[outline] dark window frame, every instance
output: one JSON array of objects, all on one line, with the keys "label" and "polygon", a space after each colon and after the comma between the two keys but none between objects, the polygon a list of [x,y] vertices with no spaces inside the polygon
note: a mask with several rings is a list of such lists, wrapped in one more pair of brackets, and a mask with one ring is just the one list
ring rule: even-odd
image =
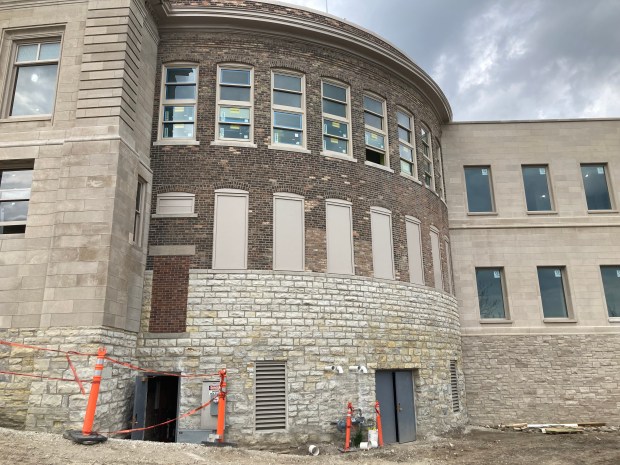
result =
[{"label": "dark window frame", "polygon": [[[603,288],[603,294],[608,316],[610,318],[616,318],[620,319],[620,265],[601,265],[600,268],[601,276],[601,280]],[[608,269],[612,270],[612,275],[615,274],[619,283],[615,286],[611,285],[609,289],[605,284],[606,278],[603,269]],[[614,292],[618,295],[614,298],[617,298],[617,302],[610,302],[610,297]]]},{"label": "dark window frame", "polygon": [[[543,266],[537,266],[537,277],[541,308],[544,320],[573,320],[573,313],[569,281],[566,266],[561,266],[545,265]],[[554,274],[558,269],[561,274],[561,280],[564,308],[564,315],[547,315],[545,312],[545,301],[546,299],[543,295],[543,288],[541,284],[540,270],[553,270]]]},{"label": "dark window frame", "polygon": [[[492,169],[491,165],[465,165],[463,168],[463,177],[465,188],[465,196],[467,212],[468,215],[497,215],[497,210],[495,200]],[[487,169],[488,171],[487,175],[488,177],[489,192],[491,209],[489,210],[472,211],[470,207],[470,196],[468,193],[467,169]]]},{"label": "dark window frame", "polygon": [[[526,209],[528,214],[532,213],[537,214],[554,213],[556,212],[555,201],[551,180],[550,172],[548,164],[521,164],[521,171]],[[525,170],[529,168],[534,169],[545,169],[545,174],[544,172],[547,188],[547,193],[549,200],[549,209],[544,210],[536,209],[530,209],[528,203],[528,195]]]},{"label": "dark window frame", "polygon": [[[587,211],[590,213],[605,212],[615,211],[616,206],[615,205],[612,185],[610,176],[609,175],[609,164],[605,162],[595,162],[581,163],[580,168],[582,185],[586,204]],[[583,170],[584,167],[592,167],[603,168],[607,193],[609,204],[609,208],[599,208],[601,209],[591,208],[588,199],[588,195]]]},{"label": "dark window frame", "polygon": [[[498,321],[509,320],[511,319],[509,310],[506,277],[504,266],[483,266],[481,267],[476,267],[474,271],[476,286],[478,306],[479,316],[481,320],[488,321]],[[503,316],[483,316],[480,298],[480,289],[478,276],[478,272],[483,270],[501,273],[499,277],[501,290],[503,311]]]}]

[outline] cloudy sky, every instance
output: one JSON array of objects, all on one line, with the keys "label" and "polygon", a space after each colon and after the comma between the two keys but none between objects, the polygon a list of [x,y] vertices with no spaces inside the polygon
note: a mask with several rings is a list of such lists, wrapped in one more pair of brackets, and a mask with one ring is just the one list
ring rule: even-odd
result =
[{"label": "cloudy sky", "polygon": [[[328,0],[329,13],[346,19],[373,31],[382,36],[405,52],[438,82],[451,104],[455,120],[494,120],[620,117],[620,0]],[[290,3],[325,11],[325,0],[286,0]]]}]

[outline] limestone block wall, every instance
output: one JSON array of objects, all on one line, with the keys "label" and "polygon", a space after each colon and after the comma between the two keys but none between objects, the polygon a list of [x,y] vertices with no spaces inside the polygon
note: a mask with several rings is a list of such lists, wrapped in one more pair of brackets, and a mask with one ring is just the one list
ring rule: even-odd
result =
[{"label": "limestone block wall", "polygon": [[[223,273],[192,269],[189,278],[188,317],[186,333],[164,334],[148,333],[151,273],[147,272],[142,320],[143,330],[138,342],[137,355],[140,363],[153,368],[173,371],[212,373],[225,367],[229,374],[228,438],[239,442],[319,440],[342,436],[330,423],[344,416],[347,401],[351,401],[370,417],[375,399],[375,369],[409,369],[414,371],[418,435],[445,431],[464,424],[466,416],[458,318],[455,299],[446,293],[405,283],[360,277],[304,273],[285,273],[262,271]],[[254,428],[254,373],[255,361],[286,361],[288,373],[288,430],[280,433],[255,433]],[[187,411],[201,403],[201,381],[182,379],[180,410]],[[449,365],[450,360],[458,360],[461,412],[452,411]],[[200,427],[199,416],[181,420],[181,428],[196,429]],[[366,365],[369,374],[350,373],[346,368],[351,365]],[[324,371],[325,365],[342,365],[346,371],[341,375]]]}]

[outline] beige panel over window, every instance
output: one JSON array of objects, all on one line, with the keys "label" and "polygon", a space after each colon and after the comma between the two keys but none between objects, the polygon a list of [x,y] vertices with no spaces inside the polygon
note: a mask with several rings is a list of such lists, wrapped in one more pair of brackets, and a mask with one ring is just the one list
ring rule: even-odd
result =
[{"label": "beige panel over window", "polygon": [[195,196],[194,194],[178,192],[168,192],[168,193],[157,194],[157,204],[156,213],[160,215],[190,215],[194,213],[194,206]]},{"label": "beige panel over window", "polygon": [[420,221],[415,218],[407,216],[406,221],[407,248],[408,252],[409,270],[410,282],[423,285],[424,283],[424,279],[423,260],[421,238]]},{"label": "beige panel over window", "polygon": [[215,213],[214,230],[213,269],[247,269],[248,213],[249,196],[247,191],[228,189],[215,190]]},{"label": "beige panel over window", "polygon": [[283,193],[275,193],[274,198],[273,269],[278,270],[303,271],[304,267],[305,244],[304,239],[304,198],[298,195]]},{"label": "beige panel over window", "polygon": [[326,201],[326,228],[327,250],[327,272],[331,273],[348,274],[354,274],[354,264],[352,226],[352,207],[350,202],[340,200],[330,199]]},{"label": "beige panel over window", "polygon": [[435,227],[431,227],[431,233],[430,231],[431,241],[431,245],[433,264],[433,269],[435,285],[435,288],[439,289],[443,289],[443,281],[441,263],[440,245],[439,232]]},{"label": "beige panel over window", "polygon": [[376,207],[371,207],[371,227],[372,243],[373,265],[373,273],[375,278],[394,279],[394,267],[391,212],[387,209]]}]

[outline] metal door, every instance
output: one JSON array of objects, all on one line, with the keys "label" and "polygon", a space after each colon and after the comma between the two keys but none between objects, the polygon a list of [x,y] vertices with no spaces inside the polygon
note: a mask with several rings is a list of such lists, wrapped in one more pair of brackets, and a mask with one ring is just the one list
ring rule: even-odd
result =
[{"label": "metal door", "polygon": [[[148,382],[148,377],[139,375],[135,379],[134,403],[131,428],[143,428],[145,425],[146,410],[147,404]],[[136,431],[131,433],[131,440],[144,440],[145,431]]]},{"label": "metal door", "polygon": [[396,403],[396,417],[398,436],[398,443],[409,442],[416,440],[416,426],[415,417],[414,398],[413,379],[411,371],[396,371],[394,375]]},{"label": "metal door", "polygon": [[397,430],[395,404],[393,371],[376,371],[375,377],[376,383],[376,397],[380,404],[383,437],[384,443],[388,444],[397,442]]}]

